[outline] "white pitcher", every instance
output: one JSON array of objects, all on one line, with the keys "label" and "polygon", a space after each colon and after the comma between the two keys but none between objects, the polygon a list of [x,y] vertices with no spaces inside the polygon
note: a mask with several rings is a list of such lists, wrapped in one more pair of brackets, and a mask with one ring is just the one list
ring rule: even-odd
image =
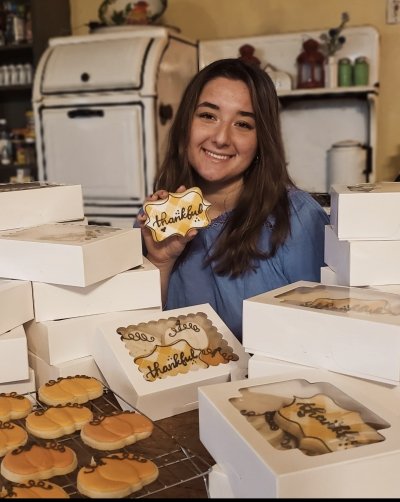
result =
[{"label": "white pitcher", "polygon": [[355,184],[367,182],[366,174],[367,164],[367,147],[357,141],[351,140],[345,140],[333,144],[327,153],[327,191],[329,192],[331,185],[336,184]]}]

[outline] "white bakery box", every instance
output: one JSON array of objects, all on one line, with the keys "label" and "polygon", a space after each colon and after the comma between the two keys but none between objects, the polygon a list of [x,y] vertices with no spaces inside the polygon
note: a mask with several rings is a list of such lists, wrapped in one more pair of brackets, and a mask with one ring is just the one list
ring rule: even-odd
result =
[{"label": "white bakery box", "polygon": [[140,229],[129,228],[121,229],[114,227],[91,225],[79,225],[67,223],[41,225],[34,227],[4,232],[0,232],[0,277],[85,287],[137,266],[143,264],[142,246]]},{"label": "white bakery box", "polygon": [[[287,376],[289,372],[297,378],[302,376],[304,372],[307,375],[310,371],[310,367],[255,354],[250,357],[248,365],[248,379],[254,379],[264,377],[278,377]],[[389,391],[392,395],[394,400],[400,399],[400,385],[387,384],[359,378],[355,377],[346,376],[347,381],[363,382],[363,386],[368,390],[368,395],[379,405],[385,406],[387,402],[387,395]],[[398,415],[400,415],[400,407],[392,410]],[[320,371],[328,371],[320,369]]]},{"label": "white bakery box", "polygon": [[354,288],[343,286],[332,286],[306,281],[299,281],[289,285],[243,300],[243,344],[247,352],[314,367],[319,367],[350,375],[393,384],[400,384],[400,296],[364,288]]},{"label": "white bakery box", "polygon": [[34,369],[36,389],[50,380],[56,380],[61,377],[80,375],[86,375],[97,379],[105,384],[106,384],[104,378],[96,364],[92,356],[87,356],[64,362],[54,365],[50,365],[45,361],[30,351],[28,353],[29,366]]},{"label": "white bakery box", "polygon": [[18,326],[5,333],[0,335],[0,383],[3,383],[12,381],[25,380],[29,378],[28,352],[26,335],[23,326]]},{"label": "white bakery box", "polygon": [[210,470],[208,474],[208,488],[209,498],[234,498],[234,494],[232,490],[228,476],[218,464],[214,464]]},{"label": "white bakery box", "polygon": [[[328,266],[325,266],[320,268],[320,283],[328,285],[342,285],[346,286],[346,284],[340,284],[337,274]],[[379,285],[375,284],[367,287],[372,289],[395,294],[400,294],[400,284],[391,284]]]},{"label": "white bakery box", "polygon": [[233,378],[243,377],[247,372],[248,356],[240,343],[208,303],[195,306],[153,313],[141,311],[131,312],[131,319],[125,324],[113,322],[101,324],[98,329],[93,355],[100,370],[111,388],[128,403],[139,410],[153,420],[157,420],[195,409],[198,405],[197,390],[200,385],[227,381]]},{"label": "white bakery box", "polygon": [[65,286],[39,282],[32,282],[32,287],[35,321],[42,321],[55,320],[113,312],[152,308],[157,308],[161,310],[161,286],[159,269],[153,265],[150,261],[143,257],[143,264],[130,270],[122,272],[110,278],[86,287]]},{"label": "white bakery box", "polygon": [[7,280],[0,279],[0,335],[8,331],[21,325],[34,318],[31,281]]},{"label": "white bakery box", "polygon": [[27,379],[7,382],[3,383],[0,383],[0,393],[8,393],[15,392],[19,394],[33,393],[36,390],[35,375],[33,368],[29,368],[29,376]]},{"label": "white bakery box", "polygon": [[240,498],[342,498],[397,497],[399,492],[398,467],[400,460],[400,424],[399,420],[400,396],[384,386],[380,390],[381,399],[377,402],[369,389],[378,385],[327,371],[310,369],[299,372],[295,369],[276,375],[199,387],[199,417],[200,439],[227,477],[234,496]]},{"label": "white bakery box", "polygon": [[41,182],[20,183],[8,183],[0,184],[0,230],[5,230],[35,226],[50,223],[71,221],[72,220],[80,220],[84,218],[84,209],[82,189],[81,185],[70,185]]},{"label": "white bakery box", "polygon": [[398,258],[400,255],[400,240],[339,240],[331,225],[325,225],[325,249],[324,258],[325,264],[336,272],[339,283],[351,286],[360,286],[392,284],[400,283],[400,268],[398,265]]},{"label": "white bakery box", "polygon": [[[27,341],[29,350],[42,359],[49,365],[55,365],[75,359],[93,355],[94,347],[96,343],[96,331],[98,326],[103,323],[112,321],[119,325],[128,322],[131,317],[131,311],[125,311],[121,312],[110,312],[101,314],[51,321],[37,322],[34,320],[28,322],[24,325],[27,337]],[[153,311],[160,312],[160,308],[143,309],[143,312]]]},{"label": "white bakery box", "polygon": [[400,201],[400,186],[398,182],[379,182],[377,183],[364,183],[351,186],[345,185],[332,185],[330,193],[331,201],[330,222],[339,240],[400,240],[400,215],[399,211]]}]

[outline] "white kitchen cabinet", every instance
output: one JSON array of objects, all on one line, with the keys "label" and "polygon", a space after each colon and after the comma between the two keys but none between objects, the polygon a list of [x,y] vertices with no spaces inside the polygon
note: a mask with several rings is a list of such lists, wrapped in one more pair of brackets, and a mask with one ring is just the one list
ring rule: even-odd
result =
[{"label": "white kitchen cabinet", "polygon": [[320,42],[320,35],[328,29],[308,32],[203,41],[199,42],[199,64],[201,68],[219,58],[239,57],[239,48],[244,44],[251,44],[255,49],[255,55],[261,62],[263,69],[268,64],[290,75],[292,85],[292,90],[277,90],[282,107],[281,112],[282,128],[289,172],[298,186],[312,193],[327,193],[329,189],[327,175],[327,152],[335,142],[347,140],[354,140],[366,146],[368,152],[366,166],[365,181],[375,181],[376,109],[378,94],[379,34],[375,28],[368,26],[344,29],[342,33],[346,38],[346,42],[336,54],[337,59],[348,57],[353,61],[360,56],[365,56],[369,63],[369,86],[304,89],[297,89],[297,66],[296,59],[303,49],[301,44],[310,37]]}]

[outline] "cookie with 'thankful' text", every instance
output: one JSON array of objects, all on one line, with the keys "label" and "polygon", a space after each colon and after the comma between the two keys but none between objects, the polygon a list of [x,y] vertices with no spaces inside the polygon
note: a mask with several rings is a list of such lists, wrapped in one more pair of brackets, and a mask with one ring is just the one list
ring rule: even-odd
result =
[{"label": "cookie with 'thankful' text", "polygon": [[207,227],[211,221],[208,215],[208,210],[211,205],[203,197],[201,190],[197,186],[180,193],[169,193],[168,198],[155,201],[149,201],[144,204],[144,210],[147,217],[145,224],[151,231],[154,242],[160,242],[171,236],[176,235],[184,236],[192,229]]}]

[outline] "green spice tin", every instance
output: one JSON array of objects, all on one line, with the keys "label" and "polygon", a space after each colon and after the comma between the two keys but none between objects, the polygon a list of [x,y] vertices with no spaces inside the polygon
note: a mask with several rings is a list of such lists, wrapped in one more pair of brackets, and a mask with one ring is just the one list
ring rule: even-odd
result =
[{"label": "green spice tin", "polygon": [[369,65],[366,57],[357,57],[355,61],[354,70],[354,84],[358,86],[367,86],[369,83]]},{"label": "green spice tin", "polygon": [[341,58],[338,63],[339,68],[338,75],[338,83],[340,87],[344,87],[351,86],[353,83],[353,75],[352,66],[351,62],[349,58]]}]

